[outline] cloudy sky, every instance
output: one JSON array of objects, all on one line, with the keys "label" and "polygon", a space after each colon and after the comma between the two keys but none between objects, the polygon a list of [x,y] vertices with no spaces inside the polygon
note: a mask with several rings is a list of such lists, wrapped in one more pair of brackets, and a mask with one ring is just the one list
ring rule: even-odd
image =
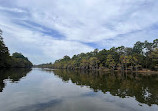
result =
[{"label": "cloudy sky", "polygon": [[121,46],[119,45],[131,46],[137,41],[143,41],[145,40],[152,41],[158,37],[158,0],[0,0],[0,27],[3,31],[3,35],[5,43],[9,48],[10,53],[17,52],[21,52],[26,56],[35,64],[51,62],[64,56],[65,55],[71,56],[78,53],[91,51],[96,48],[102,49],[104,48],[108,49],[113,46]]}]

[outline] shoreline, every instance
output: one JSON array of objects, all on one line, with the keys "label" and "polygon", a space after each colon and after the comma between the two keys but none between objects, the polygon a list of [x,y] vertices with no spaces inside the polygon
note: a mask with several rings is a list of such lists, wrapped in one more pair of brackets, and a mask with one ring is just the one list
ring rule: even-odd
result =
[{"label": "shoreline", "polygon": [[140,70],[136,71],[127,70],[126,72],[126,70],[122,71],[121,70],[117,70],[105,69],[107,68],[103,69],[71,69],[57,68],[48,68],[44,67],[46,68],[42,67],[32,67],[35,68],[49,69],[54,70],[63,70],[78,71],[99,71],[112,73],[113,72],[122,73],[126,74],[135,73],[145,75],[156,75],[154,74],[158,75],[158,71],[154,71],[147,69]]}]

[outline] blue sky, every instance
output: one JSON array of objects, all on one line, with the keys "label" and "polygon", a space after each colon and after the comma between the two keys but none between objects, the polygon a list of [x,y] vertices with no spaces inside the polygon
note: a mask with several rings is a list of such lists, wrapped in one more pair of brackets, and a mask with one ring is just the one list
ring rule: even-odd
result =
[{"label": "blue sky", "polygon": [[3,35],[5,43],[9,47],[10,53],[17,52],[21,52],[26,56],[35,64],[50,62],[53,62],[57,59],[61,58],[65,55],[71,56],[78,53],[91,51],[96,48],[102,49],[104,48],[108,49],[114,46],[116,47],[122,45],[131,47],[137,41],[142,41],[147,40],[151,42],[158,37],[158,0],[13,0],[0,0],[0,27],[3,31]]}]

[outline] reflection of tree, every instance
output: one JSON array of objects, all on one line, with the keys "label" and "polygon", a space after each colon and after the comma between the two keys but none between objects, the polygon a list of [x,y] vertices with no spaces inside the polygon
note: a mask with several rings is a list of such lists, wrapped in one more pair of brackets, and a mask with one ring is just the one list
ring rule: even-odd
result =
[{"label": "reflection of tree", "polygon": [[138,102],[143,103],[144,103],[150,106],[153,104],[158,104],[158,92],[157,88],[158,82],[158,76],[154,75],[150,76],[145,76],[139,75],[135,76],[132,74],[126,75],[116,74],[104,74],[101,72],[93,71],[95,72],[88,72],[90,71],[84,72],[77,71],[59,70],[53,70],[54,74],[60,77],[63,81],[67,82],[66,81],[70,80],[77,85],[84,86],[88,86],[94,90],[96,92],[101,90],[104,93],[109,92],[114,96],[118,96],[122,98],[126,98],[127,96],[134,97],[135,97]]},{"label": "reflection of tree", "polygon": [[9,79],[11,82],[15,82],[20,81],[21,78],[26,76],[29,71],[31,71],[31,69],[25,68],[26,69],[22,68],[17,68],[19,69],[13,68],[14,69],[10,68],[12,69],[1,69],[0,72],[0,92],[2,92],[2,91],[5,86],[5,82],[4,81],[5,79]]}]

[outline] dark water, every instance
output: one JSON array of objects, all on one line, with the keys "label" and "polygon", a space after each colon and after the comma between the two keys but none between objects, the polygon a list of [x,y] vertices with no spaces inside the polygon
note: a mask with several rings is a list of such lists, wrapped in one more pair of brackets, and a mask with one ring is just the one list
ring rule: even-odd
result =
[{"label": "dark water", "polygon": [[158,76],[154,75],[150,76],[143,76],[139,74],[130,74],[126,75],[120,74],[115,74],[111,73],[111,74],[93,71],[93,72],[68,71],[60,70],[54,70],[54,71],[46,69],[12,69],[8,70],[0,70],[0,111],[158,111]]}]

